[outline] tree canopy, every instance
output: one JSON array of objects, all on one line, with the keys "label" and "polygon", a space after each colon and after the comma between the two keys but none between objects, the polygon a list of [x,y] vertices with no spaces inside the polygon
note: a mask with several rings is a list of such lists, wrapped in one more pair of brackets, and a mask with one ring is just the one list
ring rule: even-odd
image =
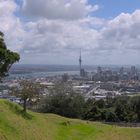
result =
[{"label": "tree canopy", "polygon": [[8,72],[10,68],[12,65],[13,64],[18,61],[19,61],[20,57],[18,53],[13,52],[8,49],[7,48],[7,47],[4,41],[4,35],[0,30],[0,81],[2,78],[3,77],[8,75]]},{"label": "tree canopy", "polygon": [[39,95],[41,91],[41,87],[38,83],[34,83],[31,81],[25,80],[23,80],[19,82],[19,86],[17,87],[13,87],[11,90],[11,95],[13,95],[19,98],[23,101],[23,111],[26,112],[27,104],[27,102],[29,102],[34,99],[34,102],[38,100],[39,99]]},{"label": "tree canopy", "polygon": [[85,103],[84,98],[81,94],[74,91],[72,86],[71,84],[66,82],[61,81],[56,83],[55,82],[54,88],[50,90],[48,94],[47,93],[46,98],[41,99],[39,105],[39,110],[40,112],[49,113],[55,113],[64,116],[74,118],[81,118],[82,112],[83,112],[84,104]]}]

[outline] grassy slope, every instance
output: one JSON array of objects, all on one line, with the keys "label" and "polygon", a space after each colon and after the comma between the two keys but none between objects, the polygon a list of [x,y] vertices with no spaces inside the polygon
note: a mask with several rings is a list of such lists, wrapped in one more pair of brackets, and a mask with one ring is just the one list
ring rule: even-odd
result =
[{"label": "grassy slope", "polygon": [[0,100],[0,140],[126,140],[139,140],[140,138],[140,128],[122,128],[114,126],[105,125],[97,122],[90,122],[73,119],[70,119],[51,114],[41,114],[37,113],[29,112],[26,114],[21,113],[21,108],[18,106],[12,103],[8,102],[4,100]]}]

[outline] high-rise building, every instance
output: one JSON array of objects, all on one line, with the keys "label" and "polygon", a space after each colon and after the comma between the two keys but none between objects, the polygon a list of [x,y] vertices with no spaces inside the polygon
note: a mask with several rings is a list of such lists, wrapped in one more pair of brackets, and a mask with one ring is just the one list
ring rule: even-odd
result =
[{"label": "high-rise building", "polygon": [[134,75],[136,74],[136,67],[135,66],[131,66],[131,74]]},{"label": "high-rise building", "polygon": [[82,62],[81,49],[80,51],[79,62],[79,66],[80,76],[82,77],[86,77],[86,71],[85,71],[83,67],[82,69]]},{"label": "high-rise building", "polygon": [[79,66],[80,76],[81,76],[82,64],[82,60],[81,53],[81,49],[80,51],[79,62]]},{"label": "high-rise building", "polygon": [[131,66],[130,77],[130,79],[135,80],[139,79],[138,78],[138,75],[137,70],[135,66]]},{"label": "high-rise building", "polygon": [[102,69],[99,65],[97,68],[97,73],[100,75],[102,73]]},{"label": "high-rise building", "polygon": [[124,68],[122,67],[121,67],[119,72],[122,77],[124,73]]}]

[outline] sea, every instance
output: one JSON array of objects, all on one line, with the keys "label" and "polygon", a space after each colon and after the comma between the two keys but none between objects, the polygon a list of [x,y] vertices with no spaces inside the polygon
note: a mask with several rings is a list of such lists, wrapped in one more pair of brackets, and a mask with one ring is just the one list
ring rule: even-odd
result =
[{"label": "sea", "polygon": [[79,67],[74,65],[67,65],[69,66],[65,65],[32,65],[18,64],[20,65],[15,65],[10,69],[9,76],[7,77],[8,79],[21,78],[41,78],[53,76],[58,76],[62,75],[66,73],[69,75],[79,75]]},{"label": "sea", "polygon": [[[79,75],[79,65],[45,65],[37,64],[39,65],[35,64],[16,64],[15,66],[14,64],[10,70],[8,78],[12,79],[15,78],[41,78],[53,76],[57,76],[62,75],[66,73],[69,75]],[[84,68],[86,71],[90,72],[94,72],[96,71],[98,66],[96,65],[83,65],[82,68]],[[111,69],[117,70],[121,67],[120,66],[112,65],[102,65],[101,67],[104,69]]]}]

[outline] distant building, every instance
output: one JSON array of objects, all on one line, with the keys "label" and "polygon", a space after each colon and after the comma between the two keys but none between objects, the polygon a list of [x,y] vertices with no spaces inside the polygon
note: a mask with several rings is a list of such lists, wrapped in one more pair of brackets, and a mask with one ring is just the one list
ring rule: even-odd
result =
[{"label": "distant building", "polygon": [[79,61],[79,65],[80,77],[81,75],[82,63],[81,53],[81,49],[80,51]]},{"label": "distant building", "polygon": [[131,66],[131,73],[133,76],[136,72],[136,67],[135,66]]},{"label": "distant building", "polygon": [[102,73],[102,68],[99,66],[97,69],[97,73],[100,74]]},{"label": "distant building", "polygon": [[83,69],[81,69],[80,72],[80,76],[82,77],[86,77],[87,76],[87,72]]},{"label": "distant building", "polygon": [[82,68],[82,61],[81,50],[80,50],[79,63],[79,65],[80,77],[86,77],[87,76],[87,72],[83,69],[85,68]]},{"label": "distant building", "polygon": [[69,75],[66,73],[65,72],[62,76],[62,80],[63,82],[67,82],[69,79]]},{"label": "distant building", "polygon": [[124,68],[122,66],[120,69],[120,72],[119,72],[122,77],[124,73]]},{"label": "distant building", "polygon": [[131,66],[130,77],[131,80],[138,80],[138,75],[137,70],[135,66]]}]

